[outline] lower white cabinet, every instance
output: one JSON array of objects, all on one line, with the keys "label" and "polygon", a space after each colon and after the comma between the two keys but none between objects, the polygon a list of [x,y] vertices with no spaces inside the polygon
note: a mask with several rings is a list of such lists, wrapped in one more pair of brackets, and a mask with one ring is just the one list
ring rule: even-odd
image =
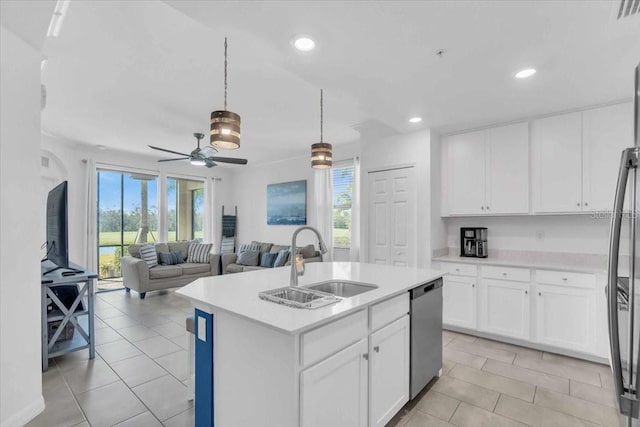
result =
[{"label": "lower white cabinet", "polygon": [[367,339],[363,339],[301,373],[301,411],[302,427],[323,427],[328,426],[341,427],[367,427],[368,389],[368,344]]},{"label": "lower white cabinet", "polygon": [[475,329],[477,325],[476,316],[477,299],[476,294],[476,277],[466,277],[451,275],[444,276],[443,295],[443,323],[462,327]]},{"label": "lower white cabinet", "polygon": [[592,353],[595,347],[594,320],[596,310],[594,289],[580,288],[568,286],[537,284],[536,289],[536,341],[577,351]]},{"label": "lower white cabinet", "polygon": [[370,397],[369,426],[385,426],[393,417],[409,400],[409,331],[410,325],[409,316],[406,315],[371,335],[369,342],[370,368]]},{"label": "lower white cabinet", "polygon": [[482,278],[481,284],[480,327],[488,332],[521,339],[530,339],[530,283]]}]

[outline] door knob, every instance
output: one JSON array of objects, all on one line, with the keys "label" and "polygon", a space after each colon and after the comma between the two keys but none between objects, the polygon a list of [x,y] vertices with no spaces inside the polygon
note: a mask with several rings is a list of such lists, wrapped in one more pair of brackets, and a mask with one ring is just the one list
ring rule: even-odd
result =
[{"label": "door knob", "polygon": [[538,294],[540,297],[542,295],[540,291]]},{"label": "door knob", "polygon": [[525,290],[525,295],[529,294],[527,293],[529,292]]},{"label": "door knob", "polygon": [[472,284],[472,288],[475,288],[475,284]]},{"label": "door knob", "polygon": [[364,353],[366,354],[363,354],[363,358],[366,360],[369,360],[369,356],[368,353]]},{"label": "door knob", "polygon": [[379,346],[374,346],[374,350],[375,352],[379,352],[380,348],[379,350]]}]

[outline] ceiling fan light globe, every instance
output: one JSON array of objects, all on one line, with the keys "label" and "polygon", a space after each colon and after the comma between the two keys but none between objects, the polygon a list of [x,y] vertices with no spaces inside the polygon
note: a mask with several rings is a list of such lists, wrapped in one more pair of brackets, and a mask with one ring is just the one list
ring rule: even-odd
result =
[{"label": "ceiling fan light globe", "polygon": [[205,160],[197,158],[191,158],[190,161],[191,164],[195,166],[203,166],[206,164]]}]

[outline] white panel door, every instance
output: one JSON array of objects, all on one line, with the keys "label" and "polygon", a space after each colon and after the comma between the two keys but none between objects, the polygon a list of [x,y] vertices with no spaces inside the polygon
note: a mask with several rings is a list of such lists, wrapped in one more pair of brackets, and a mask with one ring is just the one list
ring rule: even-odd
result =
[{"label": "white panel door", "polygon": [[448,212],[452,215],[477,214],[485,213],[485,131],[474,132],[449,136],[446,143],[448,154]]},{"label": "white panel door", "polygon": [[594,352],[594,328],[593,321],[595,310],[595,302],[594,290],[566,286],[544,285],[537,284],[536,305],[537,309],[536,324],[536,337],[538,342],[544,343],[577,351]]},{"label": "white panel door", "polygon": [[443,288],[443,323],[445,324],[475,329],[477,324],[476,317],[477,300],[476,293],[476,278],[446,275],[445,274]]},{"label": "white panel door", "polygon": [[617,178],[622,150],[634,145],[633,134],[633,103],[625,103],[606,107],[584,111],[583,116],[583,196],[584,210],[604,211],[612,209]]},{"label": "white panel door", "polygon": [[529,283],[489,279],[483,278],[481,284],[481,299],[480,310],[481,328],[487,331],[501,335],[529,340],[530,334],[530,312]]},{"label": "white panel door", "polygon": [[369,262],[380,264],[404,266],[415,266],[416,236],[416,196],[414,172],[413,167],[403,168],[369,173],[370,200],[369,205]]},{"label": "white panel door", "polygon": [[582,115],[578,112],[533,121],[531,133],[533,210],[537,212],[573,212],[582,210]]},{"label": "white panel door", "polygon": [[487,151],[486,200],[485,213],[508,214],[529,213],[529,130],[528,123],[521,123],[512,125],[499,127],[488,130],[487,141]]},{"label": "white panel door", "polygon": [[369,411],[370,417],[369,426],[385,426],[409,399],[409,350],[410,346],[409,337],[409,316],[407,315],[371,335],[369,344],[370,364],[370,407]]},{"label": "white panel door", "polygon": [[303,427],[367,427],[368,413],[368,339],[364,339],[301,373],[301,418]]}]

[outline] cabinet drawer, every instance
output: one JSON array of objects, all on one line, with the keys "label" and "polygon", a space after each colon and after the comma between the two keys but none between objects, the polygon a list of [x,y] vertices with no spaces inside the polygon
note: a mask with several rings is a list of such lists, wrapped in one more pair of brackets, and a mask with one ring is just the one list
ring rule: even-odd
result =
[{"label": "cabinet drawer", "polygon": [[508,280],[516,281],[529,282],[531,277],[530,270],[522,268],[517,268],[494,266],[482,266],[481,271],[482,277],[486,278]]},{"label": "cabinet drawer", "polygon": [[335,321],[303,334],[301,337],[301,361],[303,366],[307,366],[321,360],[343,348],[358,341],[368,335],[368,321],[367,310],[362,310],[336,321]]},{"label": "cabinet drawer", "polygon": [[370,308],[371,320],[371,330],[374,331],[409,313],[410,305],[409,291],[402,294],[380,303],[374,305]]},{"label": "cabinet drawer", "polygon": [[457,263],[441,262],[441,270],[451,274],[457,275],[470,276],[476,276],[477,272],[477,266],[472,264]]},{"label": "cabinet drawer", "polygon": [[561,285],[585,288],[594,288],[596,280],[595,275],[589,274],[544,270],[536,270],[536,282],[546,284]]}]

